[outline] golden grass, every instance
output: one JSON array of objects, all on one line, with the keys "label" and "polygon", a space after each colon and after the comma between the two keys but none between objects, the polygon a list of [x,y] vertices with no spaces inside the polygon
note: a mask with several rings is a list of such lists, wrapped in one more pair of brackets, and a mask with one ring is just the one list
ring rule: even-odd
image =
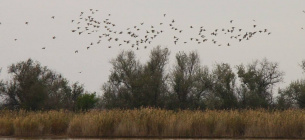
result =
[{"label": "golden grass", "polygon": [[56,135],[64,135],[72,137],[223,137],[272,138],[305,138],[305,110],[299,110],[272,111],[264,110],[230,110],[216,111],[212,110],[200,111],[196,111],[184,110],[175,112],[167,110],[147,108],[142,109],[128,110],[101,110],[103,111],[93,110],[88,112],[76,113],[64,111],[31,112],[21,111],[0,111],[0,136],[33,136]]}]

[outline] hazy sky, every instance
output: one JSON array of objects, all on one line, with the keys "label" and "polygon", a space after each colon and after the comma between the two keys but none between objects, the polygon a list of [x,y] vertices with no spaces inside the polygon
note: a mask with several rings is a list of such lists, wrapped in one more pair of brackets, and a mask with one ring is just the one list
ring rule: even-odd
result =
[{"label": "hazy sky", "polygon": [[[300,29],[305,26],[305,0],[299,0],[196,0],[111,0],[107,1],[103,0],[9,0],[0,0],[0,65],[3,69],[0,78],[5,80],[9,79],[7,72],[7,66],[11,64],[31,58],[38,61],[42,64],[60,73],[72,82],[78,81],[84,84],[89,91],[96,91],[101,94],[101,85],[106,82],[111,68],[109,61],[113,58],[122,50],[133,49],[129,46],[124,45],[120,46],[104,40],[98,45],[93,45],[88,51],[86,48],[90,43],[97,40],[97,36],[103,32],[87,35],[80,35],[70,32],[78,26],[82,26],[71,22],[72,19],[77,19],[82,11],[87,15],[90,9],[97,9],[100,11],[94,15],[95,19],[102,21],[108,18],[116,25],[115,30],[124,30],[135,25],[139,26],[141,22],[144,22],[143,30],[153,25],[158,29],[160,21],[169,24],[173,18],[177,27],[184,30],[183,34],[177,34],[169,29],[161,28],[166,32],[159,36],[149,45],[147,49],[140,48],[136,53],[139,59],[143,62],[149,58],[150,49],[158,45],[169,48],[171,52],[170,64],[174,64],[174,54],[179,51],[190,51],[197,50],[200,55],[202,64],[211,67],[217,62],[223,62],[230,63],[232,66],[243,63],[245,64],[257,59],[267,58],[271,61],[279,62],[281,70],[285,72],[285,82],[280,85],[285,87],[291,81],[305,77],[302,73],[301,69],[298,65],[305,57],[305,30]],[[199,33],[189,29],[190,25],[197,29],[201,26],[210,31],[218,29],[235,27],[254,32],[253,25],[257,25],[256,29],[268,29],[272,35],[257,35],[250,40],[241,42],[233,41],[228,37],[218,37],[217,39],[223,46],[215,45],[211,42],[201,44],[191,43],[186,44],[180,43],[174,45],[173,40],[173,36],[177,36],[182,40],[187,40]],[[79,53],[75,54],[74,50],[79,50]],[[230,46],[225,45],[230,41]],[[166,19],[162,16],[166,13]],[[46,46],[45,50],[40,49]],[[50,18],[55,15],[55,19]],[[229,20],[233,20],[232,25]],[[24,24],[29,21],[29,25]],[[51,38],[56,35],[56,39]],[[109,50],[108,46],[113,46]],[[110,18],[107,14],[111,14]]]}]

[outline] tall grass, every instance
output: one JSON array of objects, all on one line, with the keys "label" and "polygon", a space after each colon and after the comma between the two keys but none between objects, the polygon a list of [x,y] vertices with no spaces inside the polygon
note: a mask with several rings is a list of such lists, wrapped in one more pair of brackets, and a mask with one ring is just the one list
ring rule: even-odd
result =
[{"label": "tall grass", "polygon": [[305,138],[305,110],[299,110],[272,111],[268,110],[232,110],[214,111],[210,110],[202,111],[192,111],[188,110],[172,111],[159,109],[143,108],[144,109],[126,110],[103,110],[101,111],[95,110],[87,112],[77,113],[62,111],[34,112],[18,111],[0,111],[0,136],[33,136],[56,135],[75,137],[227,137],[268,138]]}]

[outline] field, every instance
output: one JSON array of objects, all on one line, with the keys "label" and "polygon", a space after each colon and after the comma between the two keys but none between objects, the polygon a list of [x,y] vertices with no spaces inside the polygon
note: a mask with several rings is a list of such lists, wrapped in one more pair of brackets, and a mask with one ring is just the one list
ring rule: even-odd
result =
[{"label": "field", "polygon": [[26,137],[47,136],[88,137],[176,137],[192,138],[199,137],[215,137],[219,138],[223,137],[230,138],[301,138],[305,137],[305,110],[299,110],[272,111],[268,110],[230,110],[216,111],[212,110],[202,111],[193,111],[187,110],[175,111],[171,111],[159,109],[144,108],[136,110],[94,110],[87,112],[76,113],[67,111],[58,111],[36,112],[2,110],[0,113],[0,136]]}]

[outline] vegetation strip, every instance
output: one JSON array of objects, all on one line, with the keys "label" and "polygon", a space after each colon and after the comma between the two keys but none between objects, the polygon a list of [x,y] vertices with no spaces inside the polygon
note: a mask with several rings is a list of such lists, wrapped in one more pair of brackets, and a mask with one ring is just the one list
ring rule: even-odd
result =
[{"label": "vegetation strip", "polygon": [[305,135],[305,110],[299,110],[272,111],[268,110],[229,110],[215,111],[217,110],[195,111],[188,110],[174,111],[146,108],[131,110],[92,110],[88,112],[82,112],[78,113],[67,111],[48,111],[44,112],[18,111],[14,111],[2,110],[0,114],[0,136],[22,136],[27,137],[55,135],[56,136],[61,136],[65,135],[69,137],[181,137],[185,138],[214,137],[247,138],[303,138]]}]

